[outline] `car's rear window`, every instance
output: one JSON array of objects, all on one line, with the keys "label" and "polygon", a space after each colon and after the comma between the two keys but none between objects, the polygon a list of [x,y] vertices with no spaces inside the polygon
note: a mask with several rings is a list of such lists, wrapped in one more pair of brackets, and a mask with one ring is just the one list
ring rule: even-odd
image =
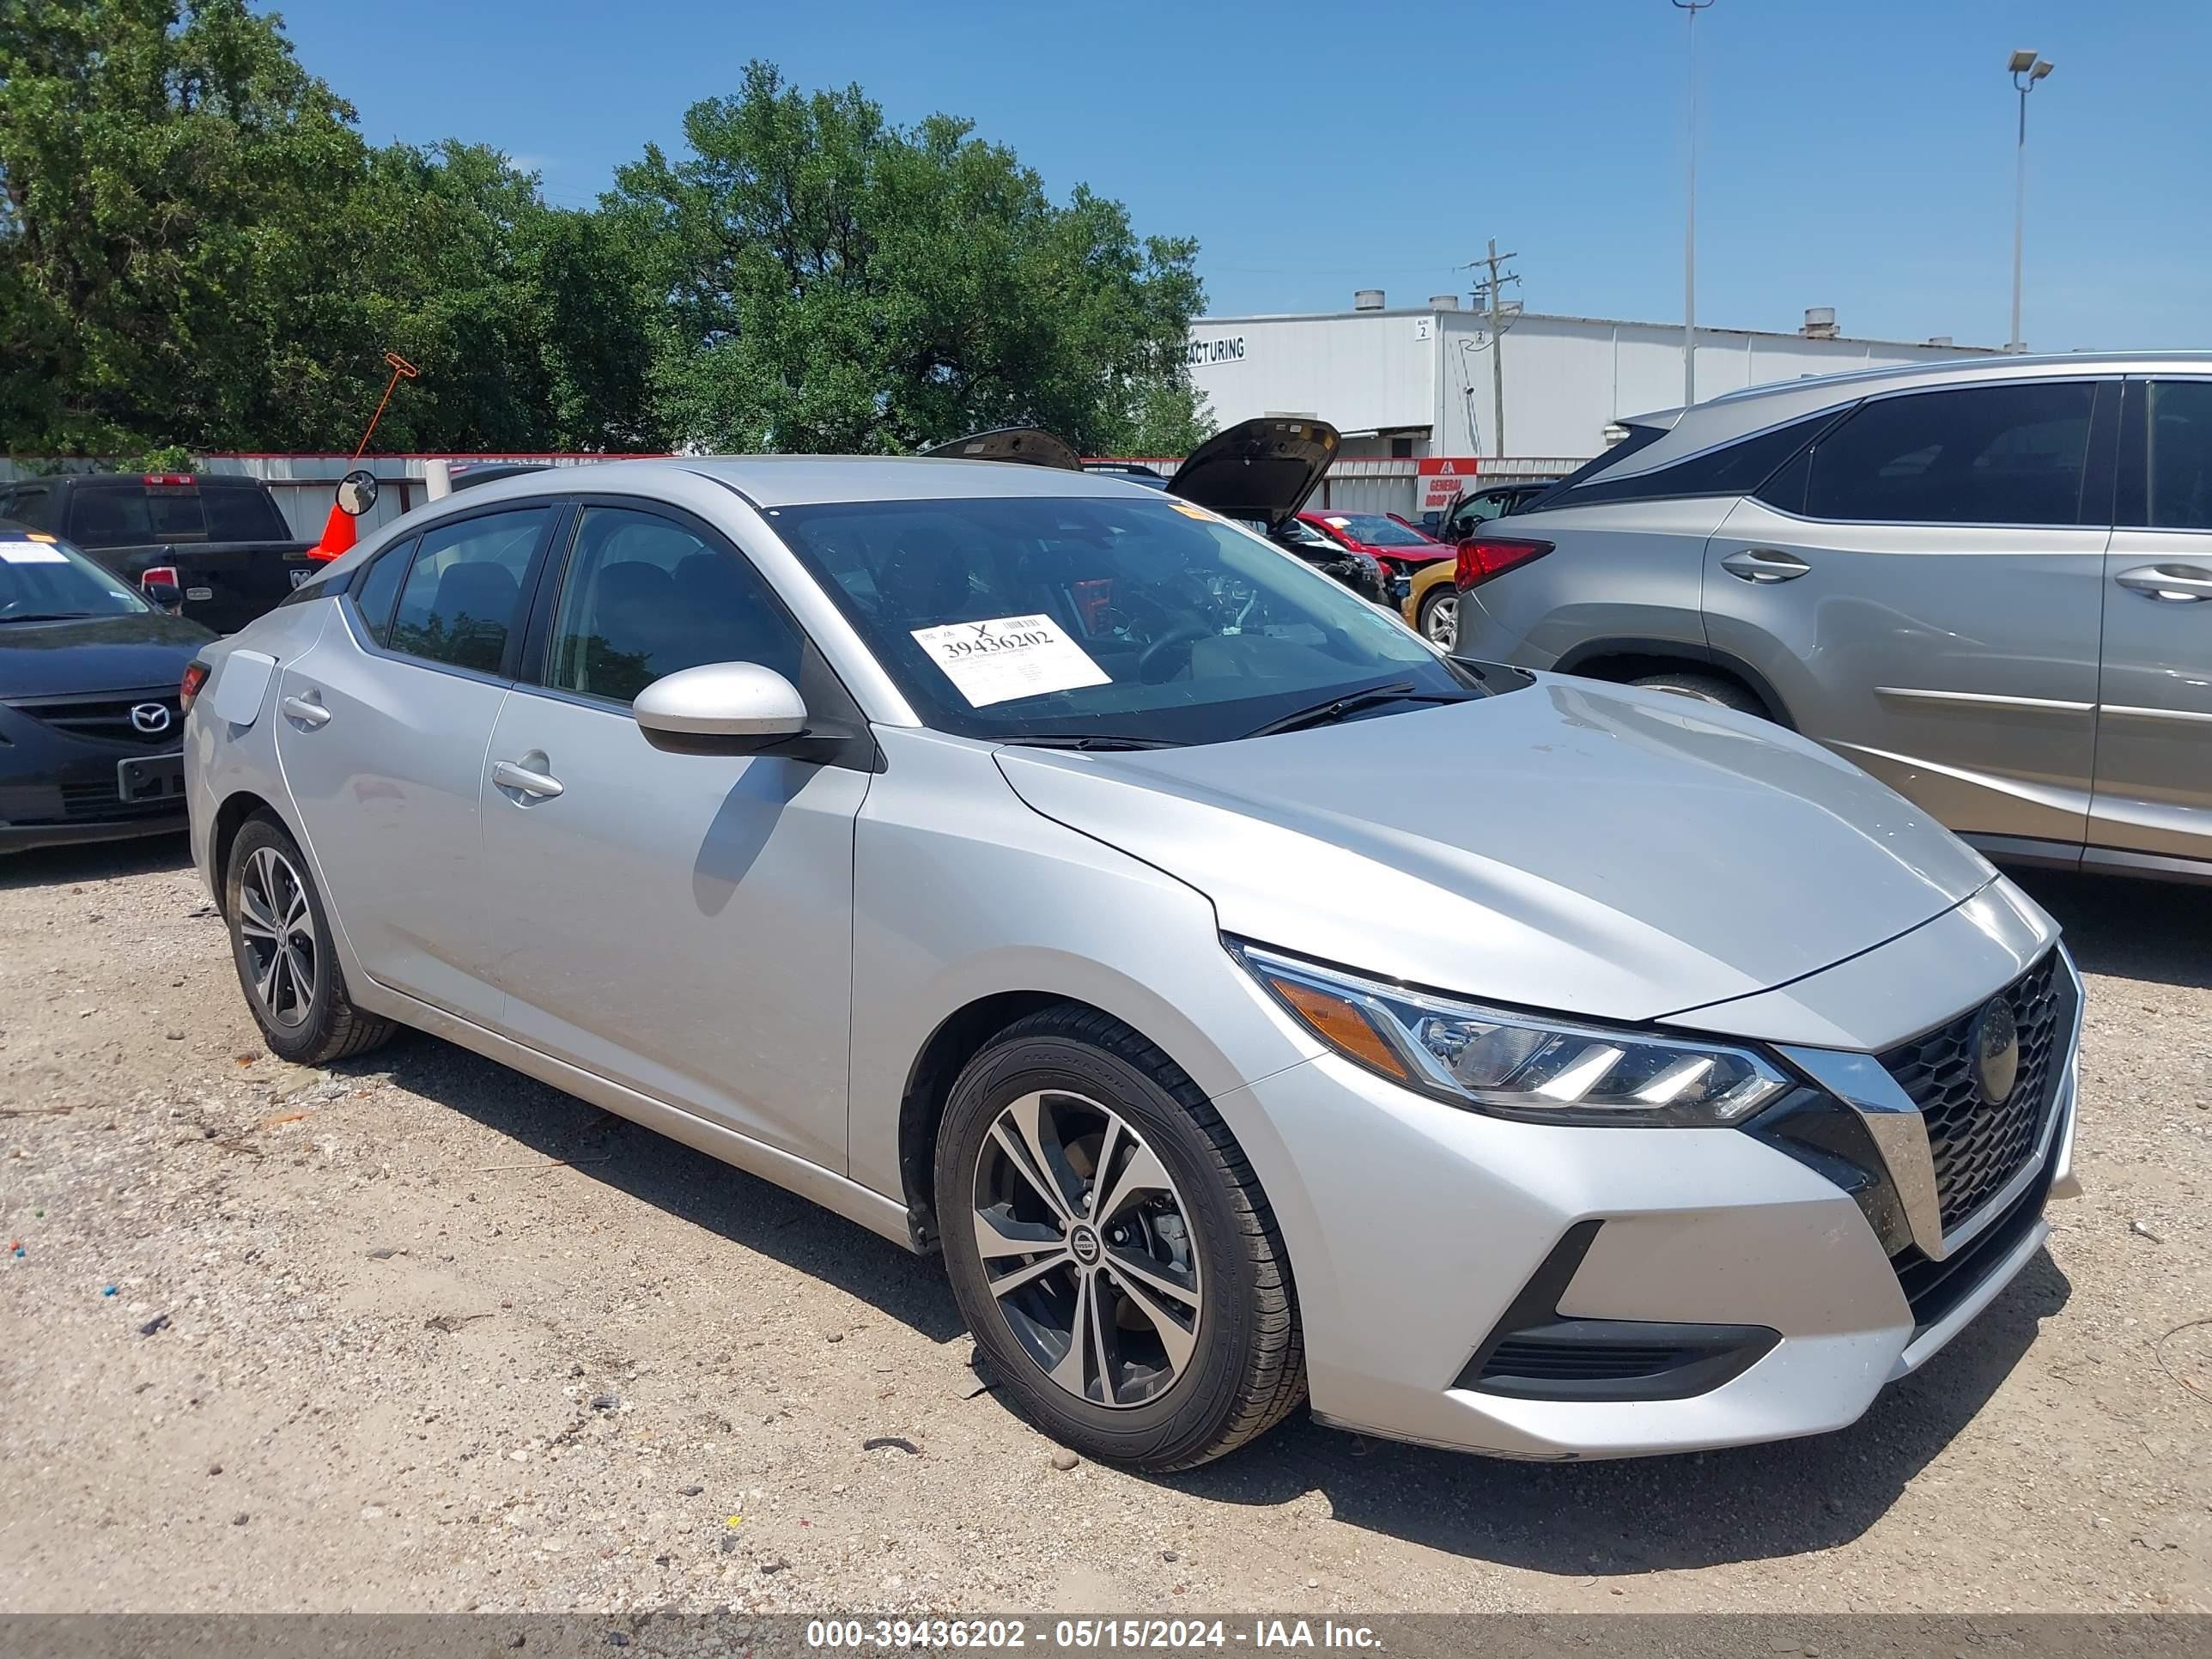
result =
[{"label": "car's rear window", "polygon": [[70,538],[82,546],[98,549],[179,541],[228,543],[290,539],[289,529],[270,498],[260,489],[132,483],[79,488],[73,495],[70,510]]}]

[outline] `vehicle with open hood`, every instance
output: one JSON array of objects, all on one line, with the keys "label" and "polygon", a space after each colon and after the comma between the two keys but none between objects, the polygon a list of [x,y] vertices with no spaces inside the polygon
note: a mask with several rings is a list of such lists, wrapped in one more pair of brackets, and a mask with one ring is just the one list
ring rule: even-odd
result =
[{"label": "vehicle with open hood", "polygon": [[[1164,483],[1166,492],[1244,525],[1370,601],[1394,605],[1403,593],[1381,561],[1366,552],[1348,547],[1299,515],[1334,458],[1340,438],[1328,423],[1302,418],[1262,417],[1232,426],[1200,445]],[[1009,461],[1073,471],[1085,470],[1073,448],[1040,428],[1006,428],[970,435],[925,452],[933,458]],[[1150,484],[1158,477],[1148,471],[1140,483]]]}]

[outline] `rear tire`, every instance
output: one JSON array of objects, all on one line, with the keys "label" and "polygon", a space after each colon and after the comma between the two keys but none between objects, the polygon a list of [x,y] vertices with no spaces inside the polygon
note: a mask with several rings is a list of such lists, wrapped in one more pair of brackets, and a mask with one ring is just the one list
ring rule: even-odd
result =
[{"label": "rear tire", "polygon": [[1105,1014],[1062,1004],[1016,1022],[974,1059],[956,1080],[937,1137],[935,1198],[949,1278],[977,1346],[1011,1405],[1048,1435],[1091,1459],[1157,1473],[1188,1468],[1221,1456],[1281,1422],[1305,1396],[1303,1344],[1287,1255],[1264,1193],[1231,1134],[1198,1087],[1148,1040]]},{"label": "rear tire", "polygon": [[1761,699],[1739,683],[1722,676],[1690,672],[1668,672],[1638,678],[1632,684],[1744,713],[1771,720],[1773,717]]},{"label": "rear tire", "polygon": [[270,1050],[288,1061],[310,1066],[363,1053],[387,1041],[397,1028],[395,1022],[362,1011],[350,1000],[332,944],[327,916],[301,850],[283,824],[269,813],[257,813],[243,825],[232,846],[224,878],[224,908],[241,988]]},{"label": "rear tire", "polygon": [[1432,643],[1449,652],[1456,647],[1458,633],[1456,615],[1459,601],[1457,591],[1440,585],[1423,597],[1417,615],[1417,626],[1419,632]]}]

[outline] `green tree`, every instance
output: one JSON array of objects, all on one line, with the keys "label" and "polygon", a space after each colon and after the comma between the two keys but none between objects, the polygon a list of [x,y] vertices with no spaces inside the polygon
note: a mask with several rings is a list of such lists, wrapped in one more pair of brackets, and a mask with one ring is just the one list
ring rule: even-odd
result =
[{"label": "green tree", "polygon": [[608,215],[638,252],[649,289],[666,298],[652,321],[652,381],[657,410],[671,437],[716,448],[901,453],[981,427],[1024,421],[1046,426],[1087,453],[1125,449],[1141,434],[1188,435],[1203,420],[1182,362],[1188,322],[1202,301],[1192,240],[1137,237],[1122,207],[1080,187],[1060,206],[1007,149],[975,138],[971,123],[940,114],[899,129],[857,88],[806,94],[784,84],[774,66],[752,63],[738,94],[694,104],[684,120],[689,155],[674,161],[655,146],[618,174]]},{"label": "green tree", "polygon": [[425,371],[395,399],[377,438],[380,447],[465,449],[649,447],[657,436],[647,395],[649,295],[632,247],[602,216],[548,208],[535,177],[480,145],[366,147],[354,127],[354,110],[298,64],[276,19],[226,0],[11,0],[0,25],[0,442],[15,453],[113,453],[179,442],[198,448],[350,448],[382,390],[384,349],[398,349]]},{"label": "green tree", "polygon": [[345,197],[363,154],[349,106],[300,67],[276,27],[235,0],[200,0],[182,11],[165,0],[13,0],[0,31],[0,304],[5,307],[0,395],[10,447],[109,451],[177,441],[204,447],[261,440],[254,405],[264,398],[271,337],[295,326],[276,296],[297,287],[329,249],[331,227],[318,210]]}]

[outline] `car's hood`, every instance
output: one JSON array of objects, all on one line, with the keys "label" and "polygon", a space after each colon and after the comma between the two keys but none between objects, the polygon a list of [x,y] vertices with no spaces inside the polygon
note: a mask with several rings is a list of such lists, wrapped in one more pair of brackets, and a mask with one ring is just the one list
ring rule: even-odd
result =
[{"label": "car's hood", "polygon": [[930,458],[979,459],[1020,463],[1080,472],[1081,460],[1075,450],[1055,434],[1035,427],[1005,427],[969,434],[921,452]]},{"label": "car's hood", "polygon": [[1874,947],[1953,908],[1995,878],[1986,861],[1899,796],[1810,742],[1746,717],[1668,696],[1542,675],[1526,689],[1468,702],[1231,744],[1152,751],[1080,753],[1002,748],[999,763],[1014,789],[1038,812],[1139,857],[1209,896],[1224,931],[1377,975],[1493,1000],[1613,1019],[1648,1019],[1780,985]]},{"label": "car's hood", "polygon": [[1297,514],[1336,456],[1340,441],[1337,429],[1326,422],[1310,419],[1265,416],[1241,422],[1206,441],[1185,459],[1168,483],[1169,492],[1229,518],[1261,524],[1272,532]]},{"label": "car's hood", "polygon": [[196,623],[156,612],[49,623],[0,623],[0,698],[67,696],[177,684],[196,652],[217,636]]}]

